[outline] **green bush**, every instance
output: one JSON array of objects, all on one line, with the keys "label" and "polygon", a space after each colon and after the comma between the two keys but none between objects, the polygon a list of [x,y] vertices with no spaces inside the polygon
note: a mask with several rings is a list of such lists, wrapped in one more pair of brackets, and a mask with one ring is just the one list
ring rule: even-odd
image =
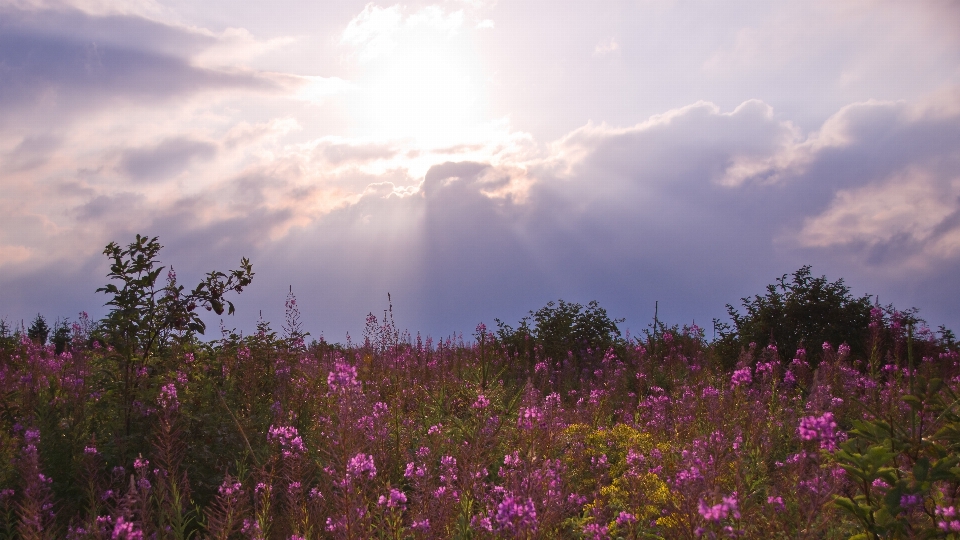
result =
[{"label": "green bush", "polygon": [[549,361],[556,370],[566,368],[568,359],[572,361],[576,372],[587,369],[609,349],[616,346],[621,339],[621,333],[617,325],[624,319],[611,319],[604,308],[600,307],[597,301],[591,301],[585,307],[577,303],[568,303],[561,299],[556,303],[552,302],[523,318],[516,329],[496,318],[498,327],[497,336],[509,354],[525,360],[531,370],[536,360]]},{"label": "green bush", "polygon": [[726,324],[719,323],[720,337],[717,349],[724,364],[731,368],[743,350],[753,343],[760,347],[774,344],[782,356],[793,355],[802,347],[806,350],[808,360],[813,366],[819,361],[822,343],[828,342],[835,347],[845,342],[855,356],[863,356],[871,317],[871,296],[853,297],[842,279],[830,283],[825,276],[816,278],[811,275],[811,267],[807,265],[793,273],[791,278],[786,273],[773,284],[767,286],[765,295],[741,298],[744,313],[740,313],[734,306],[727,304],[727,311],[733,322],[733,328]]}]

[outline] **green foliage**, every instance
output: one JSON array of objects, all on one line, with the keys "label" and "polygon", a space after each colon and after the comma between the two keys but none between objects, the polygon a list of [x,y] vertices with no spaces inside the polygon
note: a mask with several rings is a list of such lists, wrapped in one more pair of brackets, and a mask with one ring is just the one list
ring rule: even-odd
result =
[{"label": "green foliage", "polygon": [[162,247],[155,238],[138,235],[125,249],[112,241],[103,251],[112,261],[108,278],[122,282],[120,286],[110,283],[96,290],[113,296],[106,304],[113,307],[101,324],[112,345],[127,356],[138,354],[147,357],[174,332],[189,332],[204,333],[205,325],[197,311],[198,306],[221,315],[225,310],[232,315],[235,310],[233,303],[223,297],[228,292],[240,292],[252,282],[253,274],[249,260],[243,257],[239,269],[231,271],[229,275],[217,271],[208,273],[205,279],[188,294],[184,294],[184,287],[177,284],[175,274],[172,270],[168,273],[166,286],[160,287],[157,282],[164,267],[158,265],[157,256]]},{"label": "green foliage", "polygon": [[63,353],[66,349],[66,347],[71,338],[70,328],[67,320],[61,321],[58,320],[54,325],[53,336],[51,340],[55,347],[55,353],[58,355]]},{"label": "green foliage", "polygon": [[27,334],[30,339],[40,344],[41,346],[46,344],[50,331],[50,329],[44,318],[39,313],[27,331]]},{"label": "green foliage", "polygon": [[835,505],[844,510],[858,521],[863,532],[851,538],[941,538],[955,511],[954,498],[960,487],[960,416],[956,409],[960,401],[960,395],[944,382],[937,370],[926,369],[926,373],[916,368],[913,356],[912,327],[908,327],[907,342],[908,364],[904,375],[897,374],[887,385],[904,387],[899,406],[878,410],[876,404],[860,403],[866,413],[864,420],[854,420],[847,440],[833,456],[851,480],[852,490],[834,501]]},{"label": "green foliage", "polygon": [[[835,504],[853,516],[867,534],[858,536],[865,538],[940,538],[936,508],[951,506],[943,500],[943,493],[955,493],[960,482],[960,458],[956,451],[960,441],[960,418],[955,411],[956,397],[939,379],[917,376],[914,392],[900,398],[911,409],[907,421],[880,419],[856,421],[849,440],[841,444],[835,458],[852,480],[854,492],[835,499]],[[936,420],[925,424],[923,417]]]},{"label": "green foliage", "polygon": [[770,344],[775,344],[782,355],[792,355],[800,348],[806,349],[808,359],[814,366],[819,359],[820,345],[825,341],[835,346],[847,342],[855,356],[862,355],[870,321],[871,296],[853,297],[842,279],[830,283],[825,276],[816,278],[811,276],[811,267],[807,264],[792,274],[792,279],[786,273],[773,284],[767,286],[766,294],[742,298],[742,306],[745,312],[741,314],[734,306],[727,304],[727,311],[735,327],[732,331],[727,325],[720,325],[720,342],[717,346],[725,365],[732,366],[741,350],[754,343],[761,347]]},{"label": "green foliage", "polygon": [[621,333],[617,325],[624,319],[611,319],[604,308],[600,307],[597,301],[592,301],[585,307],[577,303],[568,303],[561,299],[556,303],[552,302],[523,318],[516,329],[496,318],[498,327],[497,336],[509,353],[527,359],[531,365],[537,357],[551,360],[554,366],[563,368],[569,355],[577,367],[585,367],[584,361],[591,356],[601,356],[620,341]]},{"label": "green foliage", "polygon": [[[111,306],[111,311],[100,324],[101,335],[113,349],[113,357],[117,364],[112,373],[114,394],[119,400],[122,413],[124,438],[134,443],[138,442],[132,422],[134,404],[145,383],[142,374],[150,370],[152,357],[162,352],[174,336],[180,334],[181,341],[189,341],[193,333],[204,333],[205,325],[196,310],[201,307],[220,315],[226,310],[229,314],[235,313],[234,305],[223,297],[228,292],[240,292],[252,282],[253,274],[250,262],[243,257],[239,268],[227,274],[212,271],[190,293],[184,293],[184,287],[178,284],[172,268],[167,275],[166,285],[160,286],[157,281],[165,267],[159,265],[157,257],[162,247],[156,239],[137,234],[135,241],[123,248],[113,241],[103,251],[112,261],[108,277],[121,284],[110,283],[96,290],[112,296],[106,305]],[[122,455],[129,449],[125,446],[121,446]]]},{"label": "green foliage", "polygon": [[4,319],[0,319],[0,351],[5,351],[13,348],[16,343],[16,335],[11,330],[6,320]]}]

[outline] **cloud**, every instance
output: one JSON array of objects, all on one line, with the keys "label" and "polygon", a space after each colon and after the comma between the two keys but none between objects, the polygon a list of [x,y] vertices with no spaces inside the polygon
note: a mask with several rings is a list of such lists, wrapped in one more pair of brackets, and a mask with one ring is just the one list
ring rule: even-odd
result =
[{"label": "cloud", "polygon": [[383,8],[370,3],[355,17],[348,23],[341,36],[341,43],[363,48],[365,52],[363,56],[369,58],[378,56],[392,51],[396,46],[394,37],[400,27],[402,20],[401,8],[399,4],[388,8]]},{"label": "cloud", "polygon": [[217,44],[217,39],[207,34],[157,22],[133,15],[94,16],[75,10],[21,11],[0,7],[3,29],[0,33],[0,107],[11,112],[0,124],[10,126],[23,125],[25,115],[51,115],[62,119],[75,114],[86,113],[117,102],[132,104],[146,100],[153,103],[206,90],[230,88],[272,92],[286,91],[284,85],[301,84],[292,77],[278,77],[246,70],[215,70],[194,66],[192,57]]},{"label": "cloud", "polygon": [[328,139],[317,142],[314,152],[323,162],[334,165],[341,165],[346,163],[359,164],[373,161],[393,158],[399,150],[388,144],[368,143],[343,141],[336,139]]},{"label": "cloud", "polygon": [[[168,258],[187,274],[227,266],[243,255],[251,257],[263,288],[252,288],[237,306],[253,318],[263,308],[267,319],[278,320],[286,287],[292,284],[314,332],[339,341],[364,313],[380,309],[391,291],[403,326],[438,335],[499,317],[509,322],[557,297],[580,302],[596,299],[635,331],[644,327],[656,301],[665,320],[701,323],[726,315],[723,306],[806,264],[833,279],[844,276],[858,294],[880,293],[885,301],[922,305],[932,322],[952,324],[952,305],[923,289],[893,288],[888,284],[929,278],[949,292],[950,269],[960,265],[960,183],[957,179],[960,101],[943,95],[928,103],[868,102],[844,107],[815,131],[804,133],[761,100],[749,100],[727,111],[709,102],[692,103],[626,127],[587,123],[548,145],[518,135],[487,144],[429,148],[398,140],[383,141],[327,136],[296,144],[281,141],[290,123],[237,125],[219,139],[172,137],[124,151],[120,168],[133,176],[162,178],[210,157],[212,164],[228,153],[248,156],[241,167],[189,192],[169,197],[145,188],[142,192],[99,186],[70,214],[82,224],[113,223],[108,240],[148,229],[170,247]],[[9,271],[0,284],[7,291],[16,280]],[[91,250],[86,265],[94,265],[99,250]],[[247,152],[269,140],[266,151]],[[2,245],[25,245],[4,237]]]},{"label": "cloud", "polygon": [[595,46],[593,53],[595,57],[601,57],[610,55],[619,51],[621,47],[615,37],[608,40],[602,41]]},{"label": "cloud", "polygon": [[61,144],[61,140],[57,137],[49,135],[23,137],[15,147],[3,156],[0,166],[5,172],[24,172],[41,166],[47,162],[50,156]]},{"label": "cloud", "polygon": [[884,267],[886,272],[900,274],[942,264],[947,260],[956,260],[960,254],[960,177],[956,171],[960,165],[960,110],[937,103],[918,104],[872,102],[845,108],[827,122],[818,137],[814,138],[802,179],[811,183],[816,178],[833,189],[824,205],[811,213],[795,237],[800,246],[838,250],[868,266]]},{"label": "cloud", "polygon": [[0,266],[7,264],[22,262],[30,258],[32,250],[26,246],[14,245],[0,245]]},{"label": "cloud", "polygon": [[115,221],[118,217],[122,220],[128,217],[130,213],[139,211],[145,199],[143,195],[130,192],[121,192],[114,195],[98,195],[76,209],[75,216],[80,221]]},{"label": "cloud", "polygon": [[185,137],[167,138],[154,146],[142,148],[134,148],[123,151],[120,160],[120,167],[123,172],[129,175],[135,180],[154,181],[177,175],[187,169],[193,161],[208,160],[215,158],[218,150],[215,145],[205,141],[193,140]]}]

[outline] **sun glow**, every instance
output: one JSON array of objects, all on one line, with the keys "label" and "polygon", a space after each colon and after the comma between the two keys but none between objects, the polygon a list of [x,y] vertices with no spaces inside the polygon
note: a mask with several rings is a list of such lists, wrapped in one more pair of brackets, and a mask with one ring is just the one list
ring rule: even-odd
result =
[{"label": "sun glow", "polygon": [[435,6],[405,16],[400,5],[385,9],[369,5],[348,26],[342,37],[342,43],[352,48],[359,72],[357,91],[353,93],[353,115],[360,135],[391,139],[414,139],[420,145],[432,147],[470,142],[480,139],[489,127],[483,119],[483,75],[480,56],[472,35],[473,29],[464,24],[463,11],[447,13]]}]

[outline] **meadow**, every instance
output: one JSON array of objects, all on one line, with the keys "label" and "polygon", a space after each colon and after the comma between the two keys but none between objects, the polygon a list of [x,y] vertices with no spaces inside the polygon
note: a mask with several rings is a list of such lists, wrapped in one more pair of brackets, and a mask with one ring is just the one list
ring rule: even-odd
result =
[{"label": "meadow", "polygon": [[491,538],[960,538],[957,500],[960,495],[960,353],[950,331],[933,332],[912,312],[870,305],[856,342],[745,342],[751,310],[713,341],[697,326],[668,326],[655,320],[641,336],[623,336],[599,305],[549,304],[515,328],[500,322],[496,331],[481,324],[470,335],[434,340],[398,330],[388,309],[381,318],[368,314],[363,337],[343,344],[312,340],[302,332],[296,300],[291,293],[281,330],[263,321],[251,336],[222,329],[220,339],[204,340],[196,309],[233,310],[223,295],[249,285],[250,263],[231,274],[215,273],[190,293],[168,271],[166,285],[158,285],[162,268],[154,264],[159,245],[139,236],[137,243],[104,251],[111,259],[110,317],[98,322],[81,315],[52,342],[25,329],[0,333],[0,538],[138,539]]}]

